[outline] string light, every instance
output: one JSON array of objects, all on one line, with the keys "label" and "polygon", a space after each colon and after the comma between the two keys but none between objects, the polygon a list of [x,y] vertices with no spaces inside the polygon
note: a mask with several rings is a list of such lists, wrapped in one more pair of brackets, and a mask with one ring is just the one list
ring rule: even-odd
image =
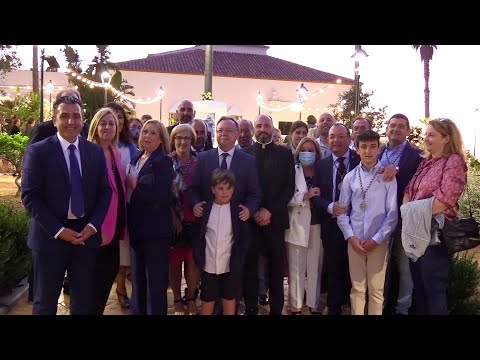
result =
[{"label": "string light", "polygon": [[[282,106],[278,104],[270,104],[270,106],[266,105],[260,92],[259,91],[256,97],[256,101],[258,106],[268,111],[273,112],[277,112],[284,111],[289,109],[295,112],[301,112],[304,108],[304,104],[308,98],[307,95],[308,91],[302,82],[300,89],[297,89],[297,101],[291,103],[287,105]],[[323,93],[325,88],[333,88],[333,84],[328,84],[308,95],[309,96],[316,96],[317,93]],[[342,82],[339,78],[336,81],[337,84],[341,84]],[[308,110],[313,110],[312,108],[308,108]],[[277,107],[270,107],[275,106]],[[317,108],[314,109],[317,110]]]},{"label": "string light", "polygon": [[103,83],[94,81],[86,78],[81,75],[73,71],[68,71],[64,74],[81,81],[85,83],[91,88],[102,88],[110,91],[114,93],[115,95],[133,103],[140,104],[151,104],[161,100],[165,95],[165,91],[162,86],[161,90],[155,97],[143,98],[134,98],[130,96],[124,94],[118,90],[112,87],[109,82]]}]

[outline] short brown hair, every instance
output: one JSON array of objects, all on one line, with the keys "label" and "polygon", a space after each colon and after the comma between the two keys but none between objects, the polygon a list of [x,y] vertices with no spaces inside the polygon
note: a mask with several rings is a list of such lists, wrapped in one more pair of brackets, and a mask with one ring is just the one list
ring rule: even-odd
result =
[{"label": "short brown hair", "polygon": [[212,173],[211,182],[211,186],[214,187],[220,184],[226,183],[232,187],[236,186],[235,185],[235,176],[233,172],[229,170],[225,169],[217,168]]}]

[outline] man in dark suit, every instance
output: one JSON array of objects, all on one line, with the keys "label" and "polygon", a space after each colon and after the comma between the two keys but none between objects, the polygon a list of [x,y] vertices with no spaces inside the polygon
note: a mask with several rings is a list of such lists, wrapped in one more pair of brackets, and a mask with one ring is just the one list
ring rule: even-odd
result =
[{"label": "man in dark suit", "polygon": [[295,186],[295,177],[293,156],[289,149],[276,145],[272,142],[273,130],[273,122],[271,117],[267,115],[258,115],[254,122],[254,128],[256,143],[244,150],[254,156],[258,174],[261,190],[263,194],[259,209],[254,215],[254,220],[252,241],[247,256],[244,271],[244,297],[247,315],[254,315],[258,313],[258,262],[260,245],[262,248],[268,263],[270,315],[281,315],[284,304],[284,265],[285,261],[284,240],[285,229],[289,228],[289,221],[287,205],[293,195]]},{"label": "man in dark suit", "polygon": [[[177,108],[176,113],[175,120],[175,124],[171,125],[166,128],[168,133],[171,134],[171,131],[179,124],[191,124],[195,116],[196,112],[194,109],[193,102],[189,100],[185,99],[180,102]],[[210,149],[213,147],[212,142],[212,134],[207,129],[207,135],[206,139],[205,146]]]},{"label": "man in dark suit", "polygon": [[[415,173],[422,159],[421,155],[421,150],[413,146],[407,139],[411,131],[408,118],[403,114],[394,114],[389,120],[387,126],[387,133],[388,143],[383,146],[379,155],[379,160],[385,169],[383,175],[384,179],[392,179],[396,176],[397,184],[397,194],[398,206],[401,206],[405,189],[411,179]],[[408,258],[406,255],[401,242],[401,232],[402,220],[399,211],[399,219],[390,244],[390,258],[387,264],[385,291],[385,302],[384,313],[392,314],[408,315],[412,304],[413,282],[411,277]]]},{"label": "man in dark suit", "polygon": [[323,214],[321,224],[321,237],[327,260],[327,306],[329,315],[341,315],[342,306],[348,302],[351,285],[348,266],[347,243],[344,239],[343,235],[337,224],[337,217],[344,213],[347,209],[338,203],[342,181],[346,174],[358,165],[360,158],[353,150],[349,149],[350,139],[350,131],[344,124],[336,123],[331,126],[328,134],[329,148],[332,153],[315,164],[315,185],[321,189],[321,195],[312,198],[313,203]]},{"label": "man in dark suit", "polygon": [[[224,116],[220,118],[217,124],[217,142],[219,147],[211,150],[199,153],[197,157],[197,161],[190,189],[192,203],[195,216],[201,217],[203,213],[203,206],[205,202],[213,199],[210,180],[214,169],[221,167],[226,168],[233,172],[236,179],[236,183],[232,202],[243,205],[247,208],[241,212],[242,219],[246,220],[253,216],[259,207],[262,196],[254,160],[252,156],[235,148],[235,143],[239,135],[239,130],[238,123],[231,117]],[[218,304],[215,314],[221,312]]]},{"label": "man in dark suit", "polygon": [[[57,129],[54,124],[53,119],[47,121],[38,123],[33,127],[28,140],[27,146],[43,140],[57,133]],[[67,89],[59,92],[56,96],[56,100],[63,96],[74,96],[82,102],[81,96],[79,92],[75,90],[71,89]],[[33,287],[34,281],[33,266],[33,262],[28,279],[29,287],[29,293],[28,297],[29,301],[33,301]],[[83,138],[87,139],[88,136],[89,126],[86,122],[83,122],[83,126],[80,134]],[[68,276],[66,276],[64,280],[63,289],[65,294],[69,294],[69,287]],[[82,119],[83,117],[83,111],[82,113]]]},{"label": "man in dark suit", "polygon": [[71,290],[70,314],[91,314],[94,270],[97,249],[100,243],[100,230],[110,202],[111,192],[108,180],[105,158],[101,147],[78,136],[83,126],[82,104],[75,96],[66,96],[58,98],[53,105],[53,121],[58,133],[27,147],[23,164],[22,191],[22,201],[31,217],[28,239],[28,245],[32,250],[33,263],[35,276],[33,314],[55,315],[65,272],[68,268]]},{"label": "man in dark suit", "polygon": [[257,171],[255,167],[254,158],[248,154],[235,148],[235,143],[238,137],[239,132],[237,123],[233,118],[224,116],[220,118],[217,124],[217,140],[219,147],[211,150],[198,153],[196,167],[193,176],[190,190],[194,213],[198,217],[202,216],[203,208],[203,202],[213,199],[210,180],[214,169],[224,166],[235,174],[236,182],[233,199],[236,203],[244,205],[248,209],[247,220],[258,210],[262,195],[257,175]]}]

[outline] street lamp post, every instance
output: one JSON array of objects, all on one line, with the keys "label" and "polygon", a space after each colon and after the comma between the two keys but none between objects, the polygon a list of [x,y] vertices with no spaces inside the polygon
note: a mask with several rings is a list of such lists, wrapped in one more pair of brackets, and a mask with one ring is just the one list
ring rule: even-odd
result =
[{"label": "street lamp post", "polygon": [[44,118],[43,109],[43,94],[44,72],[44,61],[48,61],[47,62],[49,66],[46,71],[49,71],[56,72],[60,66],[59,65],[55,57],[53,56],[44,56],[45,50],[46,49],[42,49],[41,54],[41,69],[40,90],[40,122],[43,122]]},{"label": "street lamp post", "polygon": [[106,70],[104,70],[101,74],[101,79],[104,86],[104,105],[106,105],[108,101],[107,98],[107,91],[109,84],[110,86],[111,77],[110,73]]},{"label": "street lamp post", "polygon": [[50,113],[52,110],[52,94],[54,89],[54,85],[51,80],[47,83],[46,88],[47,86],[47,91],[49,95],[49,103]]},{"label": "street lamp post", "polygon": [[355,62],[355,78],[354,82],[355,90],[354,113],[354,117],[357,117],[359,113],[360,92],[360,75],[359,73],[360,59],[368,57],[368,55],[361,47],[361,45],[355,45],[355,53],[350,57],[354,58]]},{"label": "street lamp post", "polygon": [[163,97],[165,93],[164,88],[163,90],[163,86],[160,86],[159,92],[160,102],[160,107],[159,111],[160,111],[159,119],[161,122],[162,118],[162,109],[163,101]]},{"label": "street lamp post", "polygon": [[297,92],[297,100],[300,106],[299,107],[300,111],[299,112],[299,120],[301,120],[301,112],[303,108],[303,103],[306,101],[308,93],[308,89],[305,87],[303,83],[302,83],[300,87],[296,90]]}]

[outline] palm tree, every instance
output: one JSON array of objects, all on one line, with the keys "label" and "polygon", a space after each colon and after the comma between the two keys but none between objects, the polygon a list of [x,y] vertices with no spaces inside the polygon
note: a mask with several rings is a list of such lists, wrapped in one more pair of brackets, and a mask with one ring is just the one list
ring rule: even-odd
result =
[{"label": "palm tree", "polygon": [[425,118],[430,118],[430,113],[429,109],[430,101],[429,80],[430,74],[429,67],[429,63],[433,56],[434,49],[438,47],[435,45],[413,45],[413,47],[417,52],[420,48],[421,61],[425,62],[424,63],[424,68],[425,88],[424,92],[425,94]]}]

